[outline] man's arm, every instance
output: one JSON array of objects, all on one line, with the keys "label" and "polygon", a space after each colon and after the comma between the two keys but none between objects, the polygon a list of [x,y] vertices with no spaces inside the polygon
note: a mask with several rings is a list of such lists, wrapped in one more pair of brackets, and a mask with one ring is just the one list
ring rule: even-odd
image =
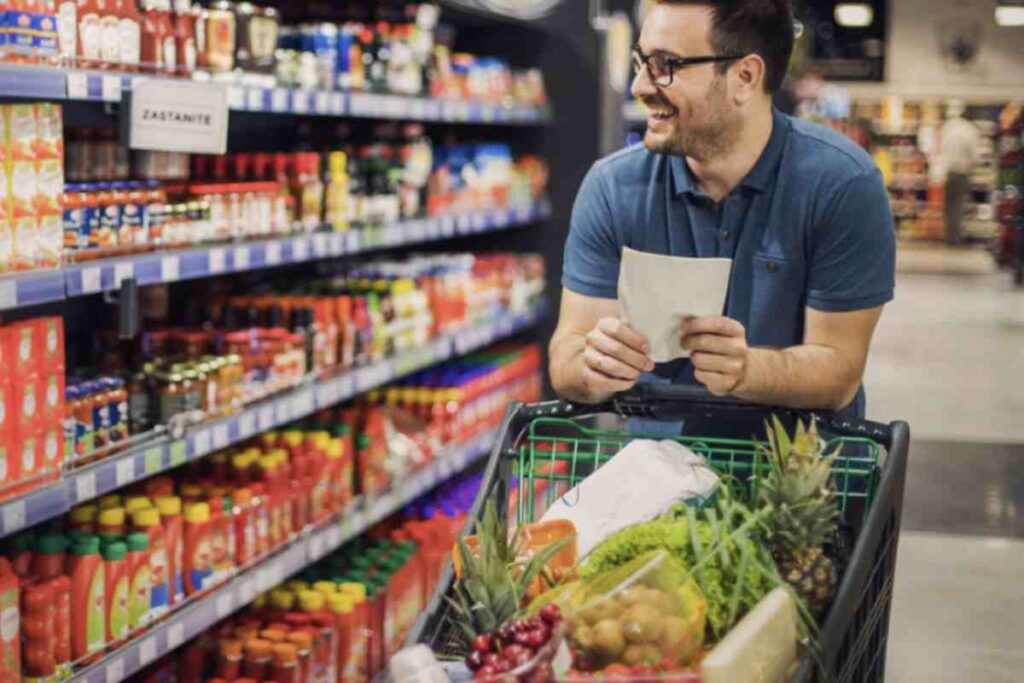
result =
[{"label": "man's arm", "polygon": [[634,386],[641,372],[652,370],[654,366],[648,355],[650,348],[649,342],[640,334],[618,319],[618,305],[617,300],[586,296],[563,288],[558,324],[549,346],[550,372],[553,387],[558,394],[569,400],[581,403],[598,403]]},{"label": "man's arm", "polygon": [[691,350],[695,377],[717,395],[730,395],[760,403],[801,408],[837,410],[844,408],[853,400],[862,380],[872,336],[883,307],[847,312],[826,312],[808,308],[806,314],[804,344],[786,349],[751,348],[747,346],[745,329],[738,322],[724,317],[694,318],[683,323],[683,346]]}]

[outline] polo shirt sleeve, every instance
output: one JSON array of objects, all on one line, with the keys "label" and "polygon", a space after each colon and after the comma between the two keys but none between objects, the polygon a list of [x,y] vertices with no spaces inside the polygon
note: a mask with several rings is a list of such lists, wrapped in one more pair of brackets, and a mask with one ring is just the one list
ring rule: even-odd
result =
[{"label": "polo shirt sleeve", "polygon": [[564,248],[562,284],[565,288],[582,295],[600,298],[617,299],[617,286],[620,264],[620,251],[614,227],[611,196],[601,164],[591,168],[584,179],[576,197],[572,212],[569,234]]},{"label": "polo shirt sleeve", "polygon": [[811,244],[811,260],[808,271],[807,305],[815,309],[828,312],[843,312],[874,308],[893,299],[895,280],[895,229],[888,195],[879,170],[873,168],[859,174],[846,182],[826,208],[822,220],[818,222]]}]

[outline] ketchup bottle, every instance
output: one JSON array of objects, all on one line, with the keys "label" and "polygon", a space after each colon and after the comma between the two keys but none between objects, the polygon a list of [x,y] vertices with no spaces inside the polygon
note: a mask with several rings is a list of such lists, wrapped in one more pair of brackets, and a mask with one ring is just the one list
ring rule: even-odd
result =
[{"label": "ketchup bottle", "polygon": [[196,13],[192,6],[192,0],[173,0],[173,30],[176,48],[176,73],[181,76],[190,77],[197,65],[196,27],[197,29]]}]

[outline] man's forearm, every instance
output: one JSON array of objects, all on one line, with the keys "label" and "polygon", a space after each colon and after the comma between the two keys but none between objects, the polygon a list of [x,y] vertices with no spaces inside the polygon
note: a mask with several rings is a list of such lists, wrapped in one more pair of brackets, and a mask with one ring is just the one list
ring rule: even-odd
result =
[{"label": "man's forearm", "polygon": [[579,403],[589,403],[595,401],[589,395],[582,379],[582,367],[581,358],[585,345],[585,338],[581,335],[567,334],[553,339],[549,349],[550,377],[556,393],[567,400]]},{"label": "man's forearm", "polygon": [[779,350],[755,348],[750,349],[744,379],[732,393],[737,397],[754,402],[800,408],[838,410],[849,404],[855,396],[861,380],[862,368],[855,367],[836,349],[814,345],[802,345]]}]

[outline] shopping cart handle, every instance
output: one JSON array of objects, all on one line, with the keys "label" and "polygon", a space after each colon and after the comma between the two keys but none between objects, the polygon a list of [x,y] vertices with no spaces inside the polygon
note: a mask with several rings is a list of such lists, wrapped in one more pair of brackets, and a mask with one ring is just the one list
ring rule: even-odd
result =
[{"label": "shopping cart handle", "polygon": [[716,396],[702,386],[690,384],[644,384],[617,395],[611,400],[612,410],[623,416],[680,417],[699,415],[713,417],[717,415],[769,416],[773,414],[787,414],[806,419],[812,419],[835,436],[866,438],[890,446],[892,439],[892,429],[887,425],[863,420],[828,411],[797,409],[753,403],[728,396]]}]

